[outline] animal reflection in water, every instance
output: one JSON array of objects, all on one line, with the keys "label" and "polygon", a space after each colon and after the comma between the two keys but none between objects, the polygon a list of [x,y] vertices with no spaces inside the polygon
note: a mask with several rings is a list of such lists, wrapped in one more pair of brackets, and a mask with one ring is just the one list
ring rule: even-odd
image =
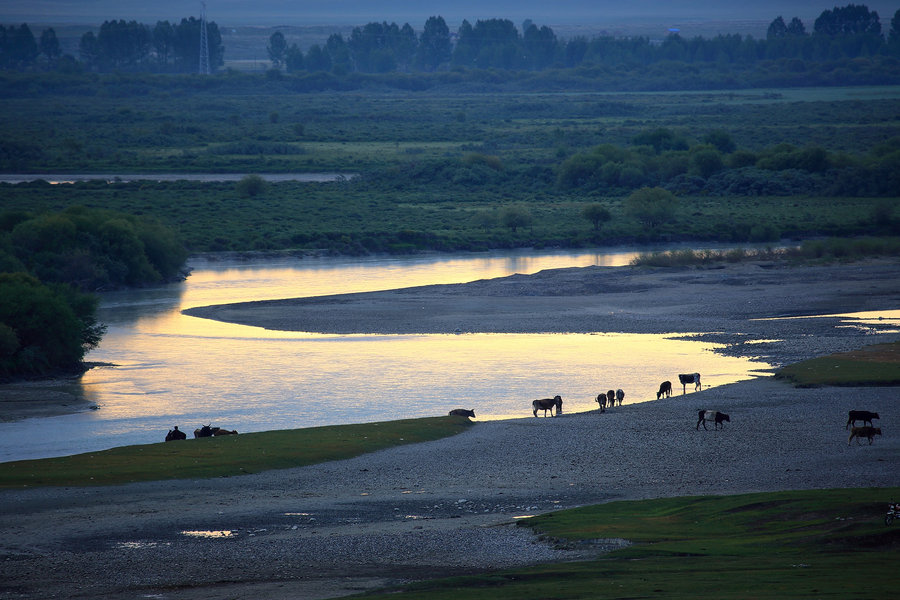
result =
[{"label": "animal reflection in water", "polygon": [[544,416],[547,417],[547,411],[550,410],[550,416],[553,416],[553,409],[556,408],[556,415],[561,414],[562,408],[562,398],[558,395],[553,398],[546,398],[532,401],[533,413],[536,418],[539,410],[544,410]]},{"label": "animal reflection in water", "polygon": [[200,438],[217,436],[228,435],[236,435],[239,433],[235,430],[228,430],[217,427],[212,427],[209,425],[205,425],[200,428],[194,430],[194,438]]},{"label": "animal reflection in water", "polygon": [[724,430],[724,422],[730,422],[730,417],[726,414],[718,411],[702,410],[698,410],[698,419],[696,427],[698,430],[701,423],[703,424],[704,429],[708,430],[706,423],[708,421],[714,422],[714,429],[718,429],[720,425]]}]

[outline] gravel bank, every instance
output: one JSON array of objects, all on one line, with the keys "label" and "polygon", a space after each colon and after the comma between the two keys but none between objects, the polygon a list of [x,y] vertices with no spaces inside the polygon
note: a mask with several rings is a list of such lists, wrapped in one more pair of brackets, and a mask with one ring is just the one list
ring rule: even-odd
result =
[{"label": "gravel bank", "polygon": [[[551,548],[514,524],[517,517],[592,503],[695,494],[725,494],[771,490],[900,485],[900,437],[891,433],[897,418],[897,388],[795,389],[767,377],[693,392],[658,401],[625,405],[606,412],[484,422],[453,438],[386,450],[351,460],[235,478],[93,488],[0,491],[0,598],[84,597],[194,599],[219,598],[328,598],[416,579],[589,556],[628,542],[610,539],[572,549]],[[592,331],[597,323],[617,323],[616,331],[673,331],[671,324],[732,342],[727,352],[765,354],[776,364],[864,345],[874,340],[863,328],[835,328],[836,320],[752,321],[747,319],[813,312],[824,314],[900,306],[896,264],[883,262],[792,272],[770,267],[742,266],[724,270],[635,273],[613,286],[609,273],[599,272],[604,293],[596,292],[593,269],[560,271],[461,286],[402,291],[375,299],[355,297],[316,301],[321,317],[343,322],[354,318],[360,332],[389,318],[377,312],[403,293],[425,304],[418,321],[401,320],[380,327],[429,331],[461,322],[441,310],[465,302],[469,332],[488,325],[539,327],[538,331],[561,330]],[[870,445],[848,445],[844,426],[848,409],[879,411],[885,435]],[[256,305],[264,318],[306,325],[312,317],[294,301],[277,306]],[[695,430],[698,409],[717,409],[732,415],[724,430]],[[251,306],[208,309],[224,319],[249,318]],[[748,334],[780,341],[745,345]],[[215,538],[186,532],[229,532]],[[881,334],[877,341],[896,340],[898,334]]]}]

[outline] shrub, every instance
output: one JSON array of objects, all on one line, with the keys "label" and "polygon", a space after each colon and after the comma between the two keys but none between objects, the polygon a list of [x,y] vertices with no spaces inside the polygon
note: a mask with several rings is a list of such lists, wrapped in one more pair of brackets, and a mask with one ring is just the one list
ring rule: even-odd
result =
[{"label": "shrub", "polygon": [[267,188],[267,183],[262,177],[256,174],[251,174],[243,177],[236,185],[236,189],[239,195],[246,197],[255,197],[265,192]]},{"label": "shrub", "polygon": [[636,219],[642,223],[652,228],[672,218],[678,203],[677,199],[670,191],[657,187],[644,187],[632,193],[625,199],[624,206],[626,214]]}]

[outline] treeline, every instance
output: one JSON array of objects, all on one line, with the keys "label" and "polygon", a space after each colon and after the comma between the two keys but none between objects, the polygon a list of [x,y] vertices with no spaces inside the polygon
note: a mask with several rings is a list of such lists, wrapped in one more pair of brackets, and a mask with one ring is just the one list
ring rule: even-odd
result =
[{"label": "treeline", "polygon": [[[62,54],[60,45],[53,27],[42,30],[39,43],[27,24],[8,27],[0,26],[0,69],[23,71],[41,69],[67,72],[85,70],[100,72],[135,71],[197,73],[200,61],[200,39],[201,21],[191,16],[175,24],[161,20],[153,27],[133,21],[117,20],[103,22],[97,33],[90,31],[83,34],[79,43],[79,58]],[[224,53],[220,32],[215,22],[206,22],[210,69],[214,69],[223,65]]]},{"label": "treeline", "polygon": [[788,25],[780,15],[769,25],[766,40],[736,34],[686,39],[674,32],[661,41],[640,37],[576,36],[568,40],[560,40],[551,28],[525,21],[520,32],[511,21],[504,19],[477,20],[474,26],[465,19],[456,33],[452,35],[443,17],[430,17],[418,38],[408,23],[399,28],[396,23],[371,23],[354,29],[348,39],[339,34],[332,34],[324,45],[312,45],[305,54],[296,44],[290,44],[279,31],[271,35],[267,49],[274,66],[291,72],[376,73],[419,71],[461,68],[477,69],[538,70],[597,65],[643,66],[666,61],[692,63],[749,64],[764,60],[793,59],[820,61],[881,55],[900,56],[900,9],[894,16],[888,37],[883,36],[879,15],[860,4],[823,11],[809,34],[800,18],[794,17]]},{"label": "treeline", "polygon": [[[810,32],[799,18],[776,17],[769,26],[764,40],[738,34],[685,38],[674,32],[661,41],[647,37],[577,36],[567,40],[558,38],[552,28],[526,20],[519,30],[509,19],[464,20],[456,32],[451,32],[442,16],[430,17],[419,34],[408,24],[373,22],[354,28],[348,37],[333,33],[324,44],[315,44],[304,50],[277,31],[268,38],[267,53],[274,67],[292,72],[329,73],[340,76],[350,73],[417,73],[463,69],[492,69],[537,71],[600,65],[632,68],[670,61],[689,63],[748,64],[771,60],[827,61],[877,56],[900,57],[900,9],[894,14],[888,34],[884,35],[879,14],[863,5],[852,4],[821,12]],[[201,21],[191,16],[176,25],[162,20],[152,27],[133,21],[106,21],[97,32],[85,32],[80,41],[78,58],[61,55],[53,29],[42,31],[39,44],[27,25],[0,28],[0,68],[11,70],[55,69],[60,70],[83,69],[101,72],[118,71],[197,72],[199,63]],[[222,66],[225,52],[216,23],[207,23],[211,69]],[[801,62],[790,67],[805,70]]]},{"label": "treeline", "polygon": [[171,230],[154,221],[110,211],[72,207],[62,212],[33,215],[22,211],[0,212],[0,380],[24,376],[38,376],[79,369],[85,352],[99,343],[106,327],[96,322],[97,298],[88,292],[112,287],[131,286],[171,279],[179,276],[187,255],[186,250]]}]

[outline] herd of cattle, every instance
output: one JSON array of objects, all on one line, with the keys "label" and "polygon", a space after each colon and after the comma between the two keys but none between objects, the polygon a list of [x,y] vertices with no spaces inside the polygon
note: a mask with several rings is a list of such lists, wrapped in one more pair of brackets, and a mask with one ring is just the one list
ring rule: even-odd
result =
[{"label": "herd of cattle", "polygon": [[[858,445],[861,438],[867,438],[871,445],[875,435],[882,435],[881,428],[872,426],[872,419],[880,419],[877,412],[850,410],[848,416],[848,420],[845,429],[851,429],[848,445],[856,438]],[[713,423],[716,430],[720,428],[724,429],[724,422],[730,422],[730,416],[720,411],[706,410],[699,410],[695,429],[699,430],[701,424],[708,431],[707,422]],[[532,402],[532,409],[534,417],[538,417],[538,411],[543,411],[545,418],[549,410],[550,416],[554,416],[554,408],[558,417],[562,412],[562,397],[558,395],[553,398],[538,399]],[[596,398],[600,413],[606,412],[607,407],[611,408],[622,405],[625,395],[622,388],[601,393]],[[694,384],[696,392],[702,389],[699,372],[691,374],[679,374],[679,381],[683,386],[683,394],[688,384]],[[663,397],[670,397],[672,393],[672,381],[664,381],[660,385],[657,395],[657,400]],[[475,418],[474,410],[462,409],[454,409],[449,412],[449,416],[457,416]],[[856,427],[856,421],[862,421],[863,426]]]},{"label": "herd of cattle", "polygon": [[[198,438],[210,437],[226,435],[236,435],[239,433],[235,430],[228,430],[218,427],[212,427],[209,425],[205,425],[194,430],[193,434],[195,439]],[[166,442],[178,440],[183,440],[187,437],[185,433],[180,430],[176,425],[173,430],[169,430],[165,438]]]}]

